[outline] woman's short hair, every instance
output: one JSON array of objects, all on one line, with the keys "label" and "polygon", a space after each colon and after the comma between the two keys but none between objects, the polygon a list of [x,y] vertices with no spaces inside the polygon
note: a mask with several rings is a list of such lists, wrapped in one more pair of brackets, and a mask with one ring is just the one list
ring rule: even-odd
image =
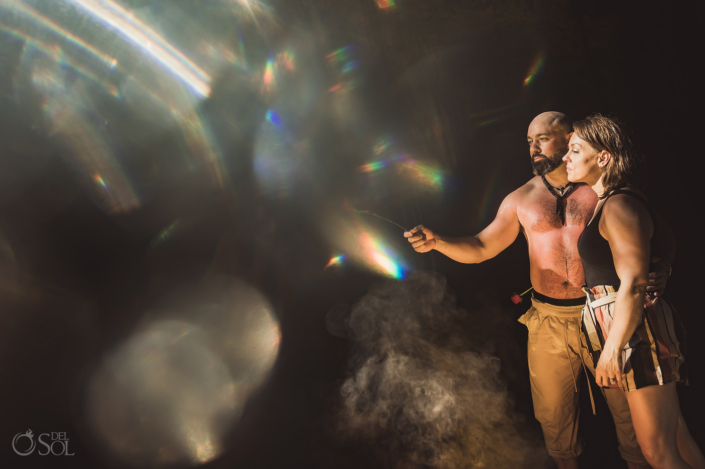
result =
[{"label": "woman's short hair", "polygon": [[611,154],[610,160],[603,170],[603,186],[605,190],[601,197],[605,197],[614,190],[633,182],[638,159],[632,147],[631,140],[624,127],[617,119],[595,114],[573,123],[574,132],[583,140],[587,142],[598,152],[605,150]]}]

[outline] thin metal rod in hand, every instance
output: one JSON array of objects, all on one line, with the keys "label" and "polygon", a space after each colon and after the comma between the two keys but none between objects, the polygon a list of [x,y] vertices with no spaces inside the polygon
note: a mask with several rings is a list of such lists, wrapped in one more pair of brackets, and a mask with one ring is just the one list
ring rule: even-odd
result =
[{"label": "thin metal rod in hand", "polygon": [[388,222],[400,228],[405,231],[409,231],[402,226],[397,223],[379,215],[373,212],[367,210],[363,210],[353,209],[355,212],[370,215],[379,218]]}]

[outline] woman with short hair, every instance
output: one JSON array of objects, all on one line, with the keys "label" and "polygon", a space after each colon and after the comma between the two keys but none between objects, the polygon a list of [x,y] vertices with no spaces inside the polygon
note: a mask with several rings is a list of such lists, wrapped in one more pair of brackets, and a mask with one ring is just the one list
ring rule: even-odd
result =
[{"label": "woman with short hair", "polygon": [[652,298],[646,295],[650,256],[665,258],[664,235],[658,231],[654,212],[643,193],[633,185],[634,171],[637,162],[628,135],[616,120],[596,115],[574,123],[574,131],[569,143],[569,150],[564,159],[567,163],[568,179],[572,182],[584,182],[591,186],[600,199],[592,219],[579,237],[578,248],[585,272],[587,301],[582,318],[584,341],[595,362],[595,377],[598,385],[605,387],[621,387],[626,394],[638,441],[646,458],[653,468],[705,468],[705,459],[690,434],[680,412],[675,383],[685,381],[682,350],[684,331],[673,307],[661,297]]}]

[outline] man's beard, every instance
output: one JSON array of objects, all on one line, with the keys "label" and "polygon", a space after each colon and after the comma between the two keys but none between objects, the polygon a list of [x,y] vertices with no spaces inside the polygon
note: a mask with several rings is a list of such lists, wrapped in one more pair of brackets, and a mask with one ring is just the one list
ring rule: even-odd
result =
[{"label": "man's beard", "polygon": [[[531,156],[531,160],[533,172],[536,176],[543,176],[553,171],[561,165],[563,156],[567,153],[568,149],[567,147],[565,150],[557,152],[550,156],[547,156],[539,153]],[[544,158],[539,160],[533,158],[537,156],[544,156]]]}]

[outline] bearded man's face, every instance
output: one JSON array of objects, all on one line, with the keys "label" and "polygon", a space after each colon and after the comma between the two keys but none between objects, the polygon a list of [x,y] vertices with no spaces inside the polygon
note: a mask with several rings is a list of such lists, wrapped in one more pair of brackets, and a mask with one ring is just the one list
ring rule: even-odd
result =
[{"label": "bearded man's face", "polygon": [[531,155],[531,162],[534,174],[538,176],[543,176],[551,172],[557,168],[563,163],[562,159],[568,151],[568,147],[558,149],[554,154],[546,155],[539,151]]},{"label": "bearded man's face", "polygon": [[562,159],[568,151],[568,143],[572,131],[559,124],[555,124],[551,119],[546,119],[541,115],[536,117],[530,125],[527,134],[527,139],[529,146],[531,162],[534,174],[538,176],[543,176],[560,167],[563,163]]}]

